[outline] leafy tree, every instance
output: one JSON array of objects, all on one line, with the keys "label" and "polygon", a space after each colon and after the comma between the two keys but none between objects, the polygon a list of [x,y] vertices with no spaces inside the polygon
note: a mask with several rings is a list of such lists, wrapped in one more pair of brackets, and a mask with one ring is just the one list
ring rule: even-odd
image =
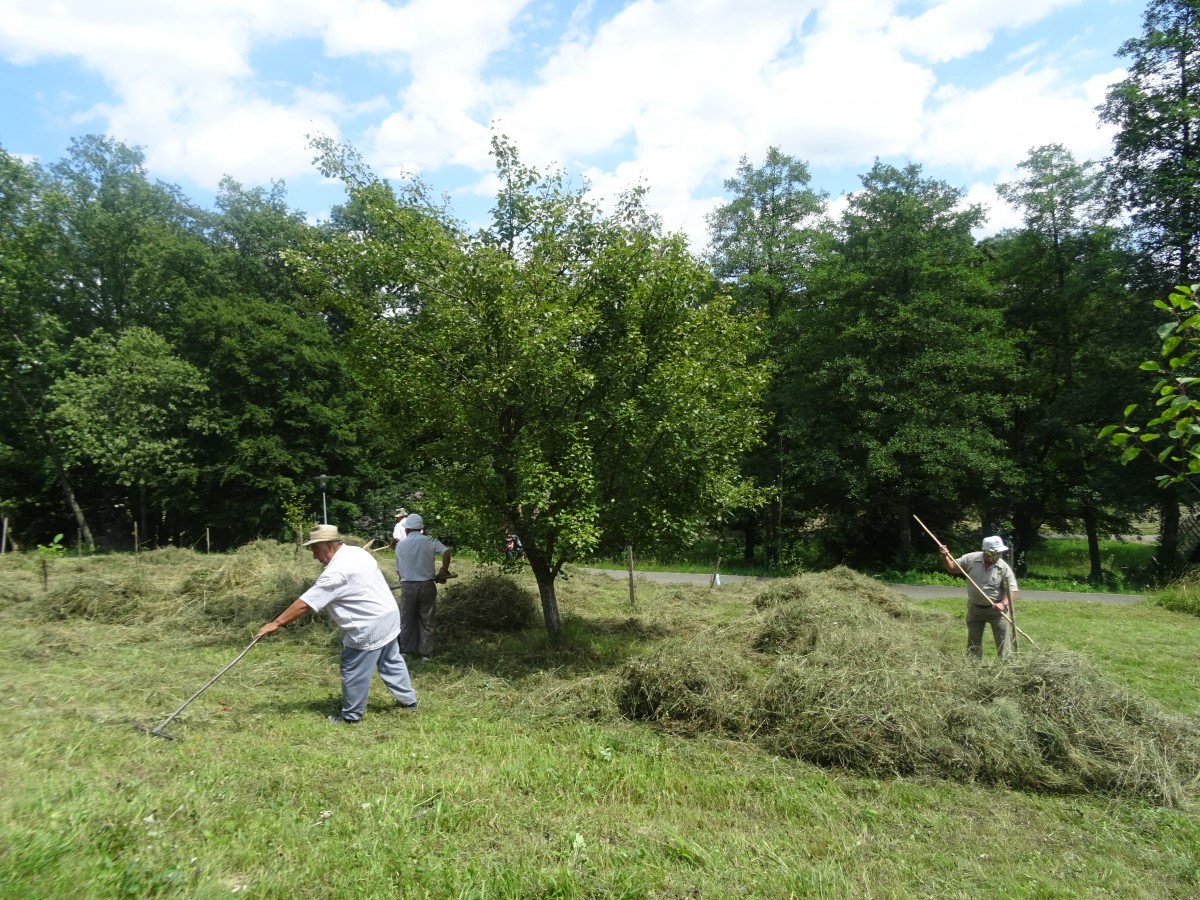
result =
[{"label": "leafy tree", "polygon": [[1126,78],[1111,87],[1101,111],[1102,120],[1118,128],[1108,169],[1114,199],[1128,216],[1138,241],[1157,262],[1164,278],[1186,284],[1196,275],[1197,247],[1200,240],[1200,135],[1196,111],[1200,104],[1200,5],[1193,0],[1151,0],[1145,12],[1142,36],[1124,42],[1117,54],[1130,60]]},{"label": "leafy tree", "polygon": [[48,396],[54,408],[50,419],[60,446],[67,448],[73,461],[89,458],[100,472],[122,487],[137,489],[131,507],[138,508],[140,533],[148,538],[147,502],[166,510],[182,487],[194,481],[197,472],[191,457],[189,432],[207,428],[202,396],[207,389],[198,370],[175,355],[167,341],[146,327],[132,327],[114,337],[102,331],[75,341],[74,353],[79,367],[57,379]]},{"label": "leafy tree", "polygon": [[805,301],[790,314],[790,353],[784,361],[785,397],[784,428],[796,451],[792,463],[802,489],[803,512],[824,525],[836,556],[861,560],[895,559],[910,552],[914,511],[930,522],[958,518],[963,497],[983,507],[1008,477],[1004,447],[996,436],[1010,404],[1002,389],[1015,357],[988,293],[972,231],[983,219],[979,206],[962,206],[962,192],[921,174],[920,166],[895,167],[878,162],[862,179],[863,189],[850,197],[829,256],[816,268]]},{"label": "leafy tree", "polygon": [[371,432],[365,397],[323,320],[281,302],[251,295],[194,299],[180,306],[176,323],[179,345],[190,362],[204,371],[210,387],[212,427],[208,433],[193,435],[198,471],[194,496],[190,497],[196,529],[211,525],[217,545],[226,546],[264,535],[281,535],[285,529],[284,504],[298,494],[317,498],[315,478],[322,473],[331,476],[330,519],[347,527],[361,513],[354,500],[383,474],[383,464],[371,460],[379,445]]},{"label": "leafy tree", "polygon": [[[27,165],[0,148],[0,288],[0,385],[0,424],[4,450],[0,476],[0,492],[13,499],[11,505],[27,518],[36,518],[46,480],[58,487],[84,541],[94,548],[93,535],[60,449],[47,422],[49,409],[45,399],[49,387],[66,366],[62,348],[69,337],[56,307],[56,287],[61,281],[57,252],[62,226],[63,199],[55,190],[52,182],[37,165]],[[53,523],[55,516],[51,512],[45,516]]]},{"label": "leafy tree", "polygon": [[[811,188],[807,164],[771,146],[761,167],[752,166],[746,157],[741,158],[735,178],[725,180],[724,189],[733,196],[729,202],[718,206],[708,217],[710,240],[708,258],[716,276],[728,285],[739,309],[764,315],[764,344],[758,356],[774,364],[784,351],[776,326],[781,314],[805,289],[806,276],[824,234],[825,194]],[[785,488],[789,480],[784,466],[787,454],[778,425],[780,404],[778,383],[773,379],[766,396],[767,430],[764,445],[748,454],[743,467],[749,477],[774,489],[771,509],[764,514],[753,508],[740,511],[739,524],[743,531],[746,562],[752,559],[759,529],[765,532],[769,559],[779,562],[785,510],[790,506]]]},{"label": "leafy tree", "polygon": [[[1198,280],[1197,253],[1200,242],[1200,133],[1196,115],[1200,105],[1200,5],[1194,0],[1150,0],[1144,13],[1142,34],[1125,42],[1117,52],[1129,60],[1126,78],[1112,87],[1100,111],[1102,120],[1117,127],[1113,153],[1107,164],[1112,204],[1128,221],[1132,237],[1149,262],[1143,284],[1149,297],[1161,297],[1176,285],[1188,285]],[[1160,539],[1163,558],[1175,558],[1180,516],[1175,490],[1162,492]]]},{"label": "leafy tree", "polygon": [[997,186],[998,193],[1023,213],[1025,227],[990,240],[985,247],[992,262],[989,268],[1005,307],[1005,328],[1017,348],[1019,363],[1011,372],[1013,413],[1005,432],[1018,472],[1011,485],[1014,540],[1018,567],[1023,569],[1024,553],[1046,520],[1060,529],[1083,527],[1088,539],[1093,580],[1102,578],[1099,529],[1122,530],[1131,514],[1148,506],[1146,495],[1096,443],[1094,432],[1111,417],[1110,397],[1128,395],[1130,371],[1144,352],[1144,338],[1151,330],[1127,286],[1128,262],[1118,246],[1117,232],[1102,217],[1103,186],[1098,168],[1090,162],[1078,163],[1062,145],[1048,145],[1034,149],[1020,165],[1021,179]]},{"label": "leafy tree", "polygon": [[724,181],[724,188],[733,198],[727,203],[718,205],[707,218],[710,240],[708,258],[717,277],[737,285],[736,295],[740,308],[765,315],[768,322],[774,322],[795,295],[804,291],[804,274],[815,258],[814,247],[825,210],[826,194],[810,187],[811,179],[807,164],[771,146],[761,167],[754,167],[745,156],[740,160],[735,177]]},{"label": "leafy tree", "polygon": [[66,198],[61,254],[63,270],[55,298],[74,336],[84,336],[101,327],[114,333],[133,325],[162,326],[175,305],[208,281],[208,257],[202,235],[205,216],[189,204],[177,187],[148,181],[142,151],[102,136],[91,135],[73,140],[67,156],[50,168],[59,189]]},{"label": "leafy tree", "polygon": [[604,542],[653,546],[672,536],[685,538],[714,511],[744,503],[746,489],[737,472],[738,457],[756,436],[764,372],[748,359],[756,343],[753,320],[736,315],[680,236],[663,235],[637,190],[622,196],[607,215],[561,172],[542,173],[521,163],[514,147],[498,136],[492,144],[500,187],[490,227],[470,236],[415,182],[396,192],[372,176],[352,152],[324,140],[318,144],[325,172],[343,178],[362,226],[314,249],[313,268],[354,320],[353,334],[365,373],[402,422],[406,438],[427,463],[424,502],[460,540],[495,558],[506,530],[519,536],[539,588],[545,621],[551,635],[562,629],[554,583],[566,562],[581,558]]}]

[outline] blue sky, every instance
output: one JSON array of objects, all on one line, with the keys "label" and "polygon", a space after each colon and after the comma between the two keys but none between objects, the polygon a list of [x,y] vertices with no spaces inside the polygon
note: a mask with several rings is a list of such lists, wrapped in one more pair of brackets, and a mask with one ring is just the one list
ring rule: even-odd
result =
[{"label": "blue sky", "polygon": [[743,155],[758,163],[772,144],[810,164],[814,183],[837,203],[878,158],[898,165],[914,161],[990,208],[989,232],[1017,222],[992,191],[1036,145],[1063,143],[1081,160],[1104,158],[1112,141],[1094,113],[1109,84],[1123,76],[1119,44],[1140,34],[1144,0],[586,0],[135,0],[5,0],[0,31],[0,145],[9,152],[50,164],[63,156],[72,137],[100,132],[144,149],[150,173],[210,207],[216,183],[227,173],[248,187],[285,180],[290,204],[319,221],[344,195],[314,171],[306,136],[318,132],[355,145],[375,171],[392,178],[415,172],[438,192],[449,192],[460,218],[483,223],[494,192],[488,147],[493,128],[512,137],[526,162],[587,178],[602,199],[640,180],[668,230],[687,232],[696,248],[706,243],[704,220]]}]

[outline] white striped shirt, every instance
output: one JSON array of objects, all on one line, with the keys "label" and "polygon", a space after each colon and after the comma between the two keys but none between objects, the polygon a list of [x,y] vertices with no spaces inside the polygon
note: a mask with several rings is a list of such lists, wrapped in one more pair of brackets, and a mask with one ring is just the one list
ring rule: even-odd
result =
[{"label": "white striped shirt", "polygon": [[384,646],[397,637],[400,631],[399,610],[394,597],[373,556],[362,548],[342,544],[311,588],[299,598],[314,611],[326,610],[343,635],[343,644],[354,649],[371,650]]}]

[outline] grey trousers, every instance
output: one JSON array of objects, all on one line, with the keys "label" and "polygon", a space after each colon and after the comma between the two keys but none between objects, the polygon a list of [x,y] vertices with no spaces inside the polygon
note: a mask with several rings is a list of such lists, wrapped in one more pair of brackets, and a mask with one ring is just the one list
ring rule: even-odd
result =
[{"label": "grey trousers", "polygon": [[343,646],[340,662],[342,689],[342,718],[348,721],[359,721],[366,709],[372,673],[377,670],[382,680],[398,703],[408,706],[415,704],[417,700],[405,661],[400,653],[397,640],[392,640],[385,646],[372,650],[360,650]]},{"label": "grey trousers", "polygon": [[401,619],[400,648],[402,654],[431,655],[434,635],[434,619],[436,599],[436,582],[431,581],[405,581],[401,583],[399,610]]},{"label": "grey trousers", "polygon": [[995,642],[998,658],[1007,659],[1011,650],[1011,636],[1009,622],[1003,613],[993,607],[982,607],[972,604],[968,600],[966,619],[968,636],[967,643],[967,652],[978,659],[982,659],[982,640],[985,627],[990,624]]}]

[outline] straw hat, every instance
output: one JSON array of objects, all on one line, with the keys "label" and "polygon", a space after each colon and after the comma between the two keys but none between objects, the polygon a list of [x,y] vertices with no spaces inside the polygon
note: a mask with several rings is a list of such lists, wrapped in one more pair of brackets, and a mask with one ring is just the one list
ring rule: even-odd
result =
[{"label": "straw hat", "polygon": [[340,542],[344,540],[343,536],[339,532],[337,526],[328,524],[321,524],[312,529],[309,534],[309,539],[301,545],[306,547],[316,543],[323,542],[336,541]]}]

